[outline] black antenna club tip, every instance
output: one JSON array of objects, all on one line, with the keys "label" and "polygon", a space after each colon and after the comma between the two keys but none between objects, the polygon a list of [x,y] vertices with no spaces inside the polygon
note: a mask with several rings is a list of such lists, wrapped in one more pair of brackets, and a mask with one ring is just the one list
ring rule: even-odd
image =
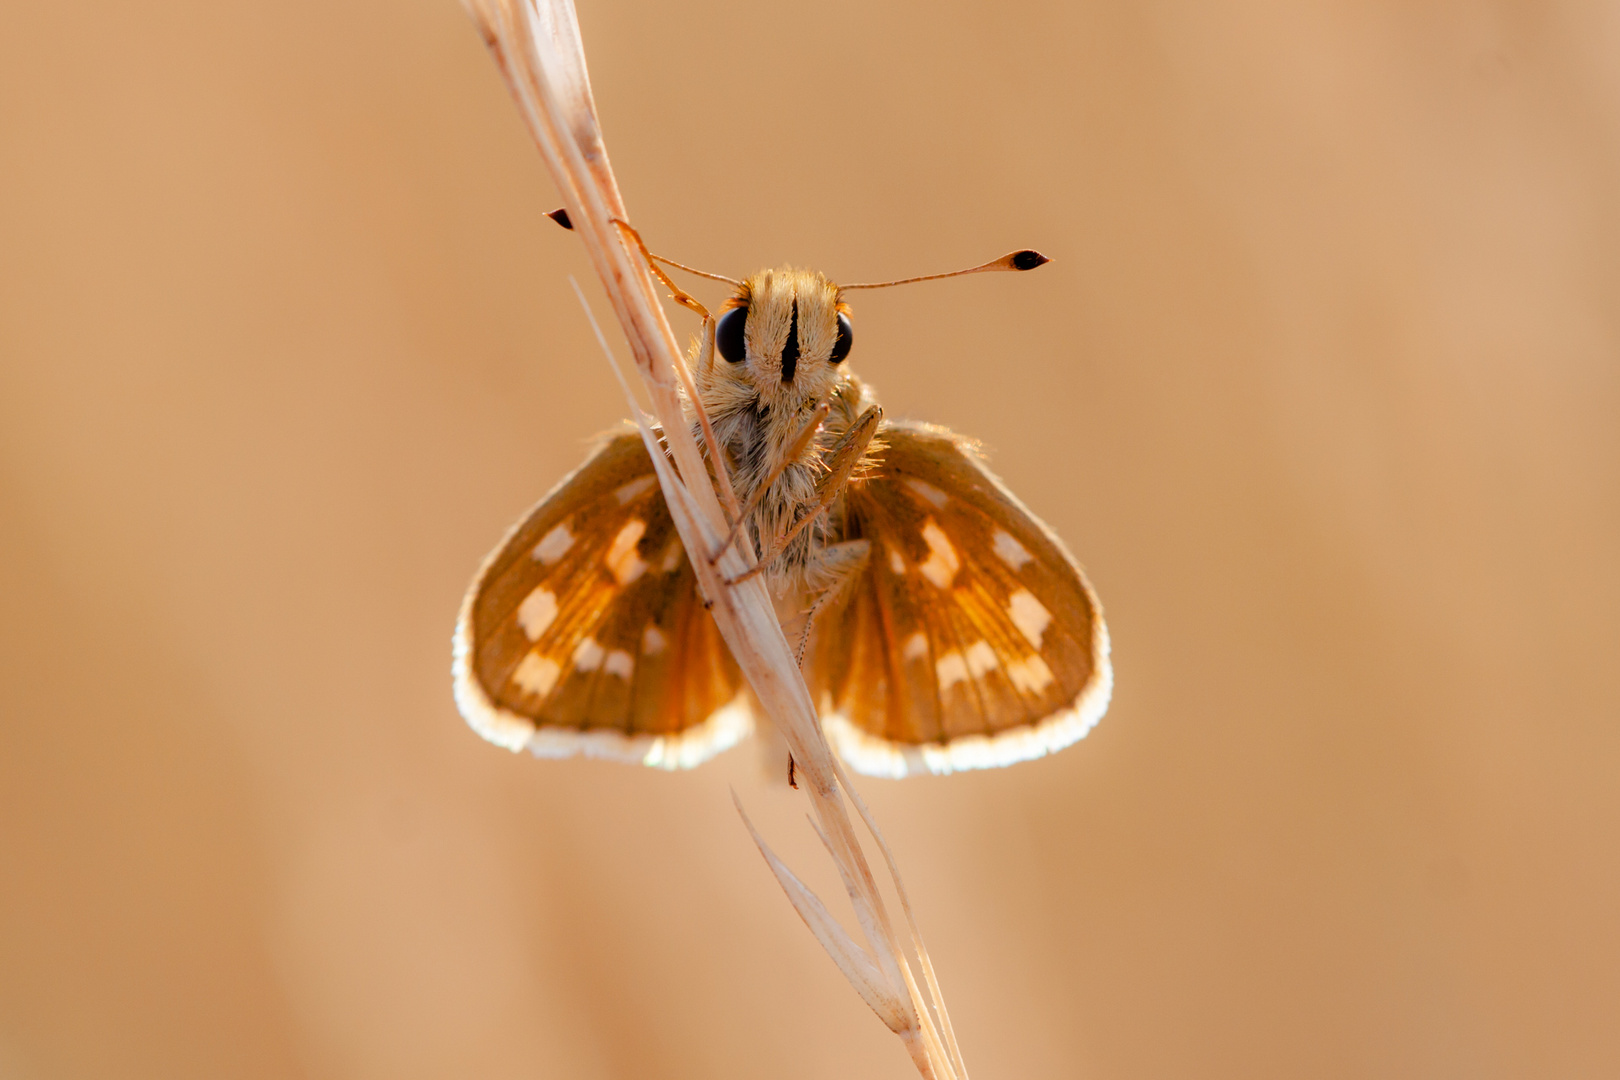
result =
[{"label": "black antenna club tip", "polygon": [[[546,215],[563,228],[571,231],[573,228],[569,214],[565,208],[559,208],[550,212]],[[1035,254],[1032,252],[1020,253],[1020,256],[1027,254]]]},{"label": "black antenna club tip", "polygon": [[1026,271],[1035,269],[1051,261],[1049,258],[1033,250],[1025,249],[1014,254],[1011,258],[1011,265],[1013,269],[1020,271]]}]

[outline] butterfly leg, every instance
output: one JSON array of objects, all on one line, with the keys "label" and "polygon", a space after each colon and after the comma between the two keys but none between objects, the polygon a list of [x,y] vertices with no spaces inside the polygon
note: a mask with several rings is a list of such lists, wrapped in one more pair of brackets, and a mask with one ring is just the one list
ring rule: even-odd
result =
[{"label": "butterfly leg", "polygon": [[[689,399],[693,403],[710,461],[719,480],[719,486],[726,508],[733,517],[733,530],[746,518],[746,513],[740,510],[730,479],[731,459],[719,442],[706,412],[703,408],[695,386],[691,384],[690,368],[681,373],[686,382]],[[696,361],[699,371],[712,366],[715,346],[716,320],[704,310]]]},{"label": "butterfly leg", "polygon": [[822,402],[813,412],[811,418],[802,429],[786,454],[770,475],[757,487],[724,540],[710,557],[711,566],[717,561],[736,539],[744,523],[755,510],[770,488],[792,462],[796,461],[805,451],[813,440],[831,407],[829,402]]},{"label": "butterfly leg", "polygon": [[843,491],[852,473],[862,459],[876,432],[882,417],[881,406],[874,405],[859,416],[830,450],[826,472],[817,483],[817,501],[801,513],[792,526],[776,537],[764,555],[755,566],[727,582],[731,585],[739,584],[760,573],[778,558],[796,536],[815,521]]},{"label": "butterfly leg", "polygon": [[817,597],[806,613],[796,654],[796,662],[802,667],[803,661],[817,616],[830,604],[836,604],[842,600],[848,587],[867,566],[870,552],[870,540],[858,539],[830,545],[822,550],[814,572],[807,584],[815,591]]}]

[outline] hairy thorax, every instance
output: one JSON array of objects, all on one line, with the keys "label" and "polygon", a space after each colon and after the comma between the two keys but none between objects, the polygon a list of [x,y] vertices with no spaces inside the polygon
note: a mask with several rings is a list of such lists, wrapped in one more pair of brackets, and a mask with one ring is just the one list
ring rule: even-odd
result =
[{"label": "hairy thorax", "polygon": [[[760,487],[781,466],[781,472],[766,491],[748,525],[756,558],[763,555],[772,538],[791,528],[815,504],[817,485],[827,471],[825,457],[864,409],[874,403],[870,390],[854,375],[840,374],[821,399],[805,394],[775,394],[769,403],[756,393],[704,392],[705,406],[718,439],[728,455],[732,480],[738,500],[745,505]],[[825,585],[821,580],[823,549],[844,539],[842,497],[794,539],[780,557],[766,569],[766,580],[784,615],[797,610],[807,596],[818,594]],[[782,467],[800,435],[824,399],[831,407],[811,445]]]}]

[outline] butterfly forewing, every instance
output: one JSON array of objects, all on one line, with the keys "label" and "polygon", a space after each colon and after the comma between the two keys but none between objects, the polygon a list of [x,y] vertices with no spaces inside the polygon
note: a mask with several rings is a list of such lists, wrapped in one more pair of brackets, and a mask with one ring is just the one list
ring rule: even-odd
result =
[{"label": "butterfly forewing", "polygon": [[971,442],[929,425],[886,425],[874,475],[849,487],[845,505],[845,535],[871,544],[865,570],[817,627],[812,687],[830,713],[826,727],[847,760],[863,771],[893,776],[1004,764],[1056,750],[1082,736],[1105,709],[1111,681],[1107,637],[1095,595],[1060,542],[987,471]]},{"label": "butterfly forewing", "polygon": [[548,757],[580,753],[672,766],[693,765],[737,741],[751,729],[747,708],[738,701],[741,676],[698,593],[696,583],[639,434],[629,431],[612,437],[523,520],[489,559],[468,595],[457,630],[457,695],[464,712],[483,735],[514,749],[525,747]]}]

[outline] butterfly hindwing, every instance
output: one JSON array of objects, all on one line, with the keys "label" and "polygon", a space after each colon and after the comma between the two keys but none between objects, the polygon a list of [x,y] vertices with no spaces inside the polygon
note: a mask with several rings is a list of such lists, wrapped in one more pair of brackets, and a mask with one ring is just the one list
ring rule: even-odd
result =
[{"label": "butterfly hindwing", "polygon": [[1095,595],[1062,543],[986,469],[972,442],[926,425],[886,424],[873,475],[850,486],[845,499],[845,536],[870,544],[865,568],[817,626],[811,686],[827,715],[825,725],[842,755],[861,771],[894,776],[1005,764],[1053,751],[1084,735],[1105,710],[1111,684],[1106,631]]},{"label": "butterfly hindwing", "polygon": [[752,729],[747,709],[738,698],[742,677],[705,606],[640,436],[631,431],[613,436],[520,522],[486,562],[464,604],[456,635],[456,692],[463,711],[484,736],[514,749],[526,747],[546,757],[585,753],[673,767],[695,764],[734,743]]}]

